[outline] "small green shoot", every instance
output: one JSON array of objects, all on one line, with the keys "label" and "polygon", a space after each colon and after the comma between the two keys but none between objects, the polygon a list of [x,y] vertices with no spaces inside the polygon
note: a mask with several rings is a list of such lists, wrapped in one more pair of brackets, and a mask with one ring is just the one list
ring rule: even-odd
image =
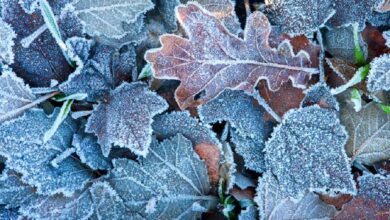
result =
[{"label": "small green shoot", "polygon": [[71,67],[75,68],[76,66],[76,62],[71,59],[69,50],[66,45],[61,36],[61,33],[54,14],[47,0],[39,0],[40,9],[45,22],[50,32],[59,46],[62,51],[65,58]]},{"label": "small green shoot", "polygon": [[351,101],[353,102],[355,111],[358,112],[362,109],[362,100],[361,95],[358,89],[354,88],[351,91]]},{"label": "small green shoot", "polygon": [[364,66],[367,64],[365,57],[360,47],[359,41],[358,30],[358,25],[356,22],[353,26],[353,30],[354,46],[355,61],[356,63],[359,67]]},{"label": "small green shoot", "polygon": [[82,93],[78,93],[67,96],[63,94],[59,94],[53,97],[53,101],[54,100],[58,102],[63,102],[62,106],[59,113],[56,118],[52,126],[49,130],[45,132],[43,140],[45,143],[49,141],[58,129],[62,122],[66,119],[69,114],[71,110],[72,105],[75,100],[80,101],[86,98],[88,94]]},{"label": "small green shoot", "polygon": [[385,113],[390,114],[390,106],[388,105],[382,104],[380,103],[379,105],[380,107]]},{"label": "small green shoot", "polygon": [[147,63],[143,68],[141,71],[141,73],[139,75],[138,80],[144,79],[149,77],[152,76],[152,71],[151,64]]}]

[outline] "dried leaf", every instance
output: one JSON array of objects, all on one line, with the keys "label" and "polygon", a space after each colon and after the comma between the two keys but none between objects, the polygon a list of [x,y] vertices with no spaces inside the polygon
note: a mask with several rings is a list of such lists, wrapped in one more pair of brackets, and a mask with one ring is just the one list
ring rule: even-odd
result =
[{"label": "dried leaf", "polygon": [[260,215],[260,219],[275,220],[284,220],[307,219],[331,219],[336,213],[336,209],[332,206],[322,202],[317,194],[310,192],[306,192],[300,200],[293,200],[284,192],[283,187],[275,176],[267,172],[263,176],[259,181],[259,183],[255,200],[259,207]]},{"label": "dried leaf", "polygon": [[52,166],[51,161],[69,148],[70,148],[75,126],[73,122],[69,120],[64,121],[51,139],[46,143],[43,142],[43,135],[52,125],[55,119],[53,116],[58,114],[58,109],[55,110],[52,115],[48,117],[41,109],[33,109],[28,111],[22,116],[16,119],[0,124],[0,154],[7,158],[6,165],[9,169],[13,169],[22,175],[22,180],[32,186],[37,187],[37,192],[44,195],[53,195],[59,193],[70,196],[77,190],[82,189],[86,183],[93,175],[90,171],[83,169],[82,165],[74,158],[69,157],[63,160],[58,168]]},{"label": "dried leaf", "polygon": [[341,123],[346,126],[350,136],[346,146],[347,153],[352,159],[364,164],[372,164],[372,163],[390,158],[390,116],[384,112],[377,106],[373,103],[367,105],[359,112],[355,112],[353,108],[353,104],[349,102],[341,102]]},{"label": "dried leaf", "polygon": [[220,177],[219,175],[219,171],[221,159],[221,155],[219,147],[217,145],[213,145],[201,143],[194,146],[194,148],[195,152],[199,155],[200,159],[204,160],[207,168],[209,177],[210,179],[210,183],[213,185],[217,185],[219,181]]},{"label": "dried leaf", "polygon": [[303,34],[308,36],[312,36],[319,28],[323,27],[328,20],[335,14],[332,1],[302,0],[268,0],[266,2],[267,8],[265,9],[265,13],[270,20],[271,23],[278,26],[281,26],[282,32],[286,33],[292,36],[300,35]]},{"label": "dried leaf", "polygon": [[340,212],[335,216],[334,220],[353,219],[360,220],[367,219],[386,220],[390,218],[390,177],[385,177],[378,175],[366,174],[359,178],[359,183],[360,189],[358,193],[349,203],[345,204]]},{"label": "dried leaf", "polygon": [[265,151],[266,153],[266,164],[271,173],[276,176],[282,189],[284,190],[286,195],[295,199],[301,199],[304,194],[307,190],[323,193],[329,195],[333,195],[339,192],[347,194],[354,194],[356,189],[351,175],[347,156],[344,151],[344,146],[347,141],[348,136],[344,127],[341,125],[335,110],[323,109],[316,105],[296,110],[292,110],[285,114],[282,123],[275,128],[271,138],[266,143]]},{"label": "dried leaf", "polygon": [[14,54],[12,50],[13,47],[15,43],[14,42],[15,37],[16,39],[16,34],[11,26],[0,18],[0,64],[3,63],[12,64],[14,61]]},{"label": "dried leaf", "polygon": [[107,157],[111,149],[112,145],[116,145],[122,148],[127,148],[139,155],[146,156],[148,152],[148,148],[151,142],[151,136],[152,132],[151,127],[153,116],[163,112],[168,108],[167,103],[155,93],[148,90],[147,85],[142,83],[124,83],[109,94],[109,97],[98,105],[88,120],[86,127],[86,132],[95,133],[102,148],[103,155]]},{"label": "dried leaf", "polygon": [[294,55],[290,45],[288,53],[280,53],[268,46],[268,38],[271,28],[266,16],[259,12],[253,13],[248,19],[244,41],[229,33],[223,25],[214,17],[210,15],[196,4],[189,4],[178,7],[176,15],[179,21],[186,29],[189,39],[185,39],[174,35],[166,35],[161,37],[162,48],[153,50],[147,52],[145,59],[152,64],[155,77],[162,79],[179,79],[181,83],[175,94],[179,106],[183,109],[201,104],[214,98],[227,88],[244,90],[249,93],[253,93],[256,85],[260,79],[266,79],[271,90],[278,90],[283,83],[291,79],[294,86],[304,88],[311,75],[319,72],[315,68],[308,68],[310,60],[305,52]]},{"label": "dried leaf", "polygon": [[121,159],[113,160],[114,168],[111,172],[110,182],[113,188],[123,200],[129,212],[128,216],[140,215],[145,218],[150,219],[189,219],[196,218],[201,212],[206,211],[211,203],[216,202],[217,198],[212,196],[208,196],[210,189],[209,179],[205,165],[193,151],[191,142],[179,134],[171,139],[168,139],[160,143],[154,141],[149,150],[150,151],[146,158],[142,158],[141,164],[131,160]]},{"label": "dried leaf", "polygon": [[31,90],[29,86],[25,84],[23,80],[15,75],[16,74],[9,70],[5,70],[0,77],[0,122],[3,122],[8,119],[14,118],[22,114],[24,111],[18,111],[18,109],[31,103],[35,100],[35,96],[33,95]]},{"label": "dried leaf", "polygon": [[[378,28],[372,26],[368,26],[362,31],[362,36],[364,40],[368,47],[368,61],[370,62],[375,58],[387,53],[390,53],[390,48],[386,46],[386,41],[382,33]],[[389,15],[389,19],[386,23],[386,24],[390,24],[390,17]],[[386,13],[389,14],[390,16],[390,13]]]},{"label": "dried leaf", "polygon": [[390,54],[385,54],[380,57],[376,58],[370,63],[370,68],[371,66],[367,79],[367,87],[370,92],[375,92],[383,90],[388,91],[390,91]]},{"label": "dried leaf", "polygon": [[126,35],[126,31],[123,26],[125,24],[131,24],[137,21],[137,18],[155,6],[150,0],[115,0],[111,1],[99,0],[95,1],[83,0],[78,0],[73,2],[74,12],[84,24],[85,32],[92,36],[99,36],[103,35],[109,38],[120,39]]}]

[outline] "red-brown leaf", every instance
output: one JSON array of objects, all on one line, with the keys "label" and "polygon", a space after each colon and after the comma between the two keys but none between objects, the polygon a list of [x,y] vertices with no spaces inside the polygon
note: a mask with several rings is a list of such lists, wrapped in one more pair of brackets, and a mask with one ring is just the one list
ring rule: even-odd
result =
[{"label": "red-brown leaf", "polygon": [[271,31],[271,26],[265,15],[260,12],[253,13],[248,19],[244,39],[239,38],[231,34],[217,19],[195,4],[191,3],[184,6],[178,6],[176,15],[179,21],[184,27],[190,39],[187,39],[173,35],[165,35],[161,37],[162,48],[146,52],[145,59],[152,64],[155,78],[165,79],[176,79],[182,81],[174,94],[181,109],[200,105],[214,98],[227,88],[242,90],[252,94],[256,85],[260,79],[266,79],[270,90],[275,91],[290,79],[295,87],[304,88],[313,74],[318,73],[318,69],[310,68],[311,62],[308,54],[303,51],[294,56],[291,46],[285,42],[282,52],[270,47],[268,42],[268,38]]}]

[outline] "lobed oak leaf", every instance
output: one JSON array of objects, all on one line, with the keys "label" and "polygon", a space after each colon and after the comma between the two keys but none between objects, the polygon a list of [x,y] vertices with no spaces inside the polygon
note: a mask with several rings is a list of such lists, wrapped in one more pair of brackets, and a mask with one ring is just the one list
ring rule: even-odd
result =
[{"label": "lobed oak leaf", "polygon": [[249,93],[253,93],[258,82],[262,79],[267,80],[268,86],[274,92],[290,79],[295,87],[304,88],[312,74],[318,73],[318,69],[310,68],[310,58],[306,52],[301,52],[296,55],[292,52],[291,44],[286,43],[288,52],[281,52],[269,46],[268,38],[271,31],[271,27],[265,15],[260,12],[253,13],[248,19],[244,39],[240,39],[229,32],[218,19],[212,16],[196,3],[190,3],[185,6],[177,6],[176,15],[179,21],[184,27],[190,39],[187,39],[173,35],[165,35],[161,37],[162,48],[150,50],[146,53],[145,58],[152,66],[155,78],[164,79],[179,79],[181,83],[175,92],[175,97],[181,109],[198,106],[216,97],[227,88],[238,90],[243,90]]},{"label": "lobed oak leaf", "polygon": [[156,94],[148,89],[146,84],[137,82],[139,83],[124,83],[111,92],[109,96],[95,108],[86,125],[86,132],[92,133],[96,134],[104,156],[108,156],[113,144],[123,148],[127,148],[139,155],[144,156],[148,153],[148,148],[151,142],[152,129],[151,131],[152,117],[164,111],[168,108],[166,101]]}]

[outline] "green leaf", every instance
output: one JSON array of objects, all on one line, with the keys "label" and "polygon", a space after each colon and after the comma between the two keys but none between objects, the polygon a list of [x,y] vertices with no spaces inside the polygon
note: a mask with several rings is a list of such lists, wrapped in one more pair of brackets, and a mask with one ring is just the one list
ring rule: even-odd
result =
[{"label": "green leaf", "polygon": [[354,88],[351,91],[351,101],[353,102],[355,111],[358,112],[362,109],[362,102],[361,95],[358,89]]},{"label": "green leaf", "polygon": [[75,100],[80,101],[86,99],[88,95],[85,93],[77,93],[67,96],[64,94],[59,94],[53,97],[54,100],[58,102],[62,102],[70,100]]},{"label": "green leaf", "polygon": [[138,80],[146,78],[148,78],[153,75],[152,74],[151,64],[147,63],[143,68],[141,71],[141,72],[138,77]]},{"label": "green leaf", "polygon": [[65,120],[69,113],[71,109],[71,105],[73,104],[74,100],[70,99],[65,101],[62,106],[59,113],[52,126],[49,130],[45,132],[43,140],[44,143],[47,143],[55,133],[60,126],[63,121]]},{"label": "green leaf", "polygon": [[61,33],[59,27],[57,23],[57,20],[47,0],[39,0],[40,9],[45,22],[50,32],[54,38],[56,42],[61,49],[65,58],[71,67],[76,67],[76,66],[75,62],[71,59],[69,55],[70,53],[66,45],[61,36]]},{"label": "green leaf", "polygon": [[353,26],[353,31],[354,45],[355,61],[358,66],[364,66],[366,65],[366,61],[363,53],[361,49],[359,44],[358,29],[358,25],[356,22]]},{"label": "green leaf", "polygon": [[388,114],[390,114],[390,106],[383,104],[379,104],[379,105],[384,112]]},{"label": "green leaf", "polygon": [[222,212],[223,212],[224,216],[228,218],[229,219],[235,219],[235,215],[234,210],[236,207],[236,206],[232,204],[228,204],[230,205],[225,206]]}]

